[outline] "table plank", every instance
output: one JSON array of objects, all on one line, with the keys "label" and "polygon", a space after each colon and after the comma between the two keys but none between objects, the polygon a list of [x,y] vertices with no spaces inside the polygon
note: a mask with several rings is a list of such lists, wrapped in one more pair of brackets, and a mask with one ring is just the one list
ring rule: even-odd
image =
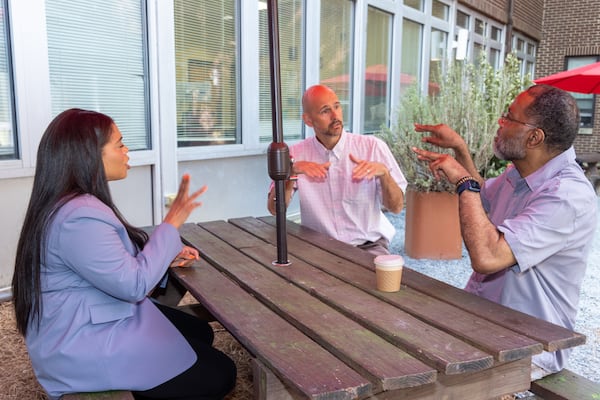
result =
[{"label": "table plank", "polygon": [[[403,283],[414,289],[453,305],[497,324],[501,325],[541,343],[546,351],[553,351],[585,344],[586,336],[582,334],[515,310],[509,310],[504,306],[466,292],[408,268],[403,273]],[[358,248],[350,248],[345,244],[320,233],[287,220],[286,226],[288,237],[294,236],[299,238],[336,255],[361,265],[367,269],[374,270],[373,255]],[[275,217],[262,217],[257,219],[275,227]]]},{"label": "table plank", "polygon": [[[183,238],[201,252],[203,258],[228,275],[247,291],[284,317],[288,322],[299,328],[363,375],[369,377],[376,391],[423,385],[435,381],[436,371],[432,368],[410,356],[397,347],[298,288],[259,265],[226,243],[221,241],[199,227],[195,228],[185,226],[180,229]],[[268,246],[272,254],[272,246],[259,242],[263,246]],[[248,246],[243,249],[251,249],[255,246]]]},{"label": "table plank", "polygon": [[[449,374],[453,374],[484,369],[492,365],[493,361],[491,356],[445,332],[435,329],[428,324],[346,283],[295,258],[291,267],[272,266],[272,259],[276,251],[275,247],[255,237],[256,242],[244,247],[242,243],[249,243],[251,235],[227,223],[210,222],[199,225],[229,243],[287,280],[297,283],[308,293],[318,297],[355,320],[361,323],[402,348],[411,355],[434,367],[439,371]],[[256,296],[277,296],[265,292],[270,288],[257,286],[252,288]],[[312,316],[319,311],[314,310],[301,320],[309,330],[314,322]],[[309,296],[302,303],[302,308],[324,304]],[[294,310],[290,310],[288,304],[278,305],[291,318],[295,317]],[[240,273],[236,272],[237,279],[246,279]],[[223,261],[215,260],[219,265]]]},{"label": "table plank", "polygon": [[[201,259],[191,267],[173,269],[172,273],[190,292],[197,299],[247,348],[249,352],[274,371],[283,382],[311,399],[351,399],[368,395],[371,391],[371,384],[357,373],[311,340],[298,330],[291,327],[288,323]],[[286,338],[285,342],[281,341],[282,335]]]},{"label": "table plank", "polygon": [[500,400],[503,396],[525,391],[530,385],[530,372],[531,358],[525,358],[520,360],[504,363],[487,370],[459,375],[439,375],[437,380],[434,384],[397,391],[389,391],[377,395],[375,400],[444,400],[448,399],[461,400],[483,399],[490,400]]},{"label": "table plank", "polygon": [[[482,318],[473,315],[459,308],[429,296],[404,285],[399,292],[391,293],[384,293],[376,290],[374,272],[340,258],[295,237],[291,236],[288,240],[288,248],[289,252],[309,263],[346,282],[368,293],[385,301],[427,323],[464,340],[485,352],[493,355],[496,360],[502,362],[516,360],[542,352],[542,345],[537,341],[523,335],[518,335],[506,328]],[[251,218],[232,219],[231,223],[244,229],[263,239],[272,240],[275,234],[275,228],[267,224],[262,224]],[[348,305],[346,312],[350,313],[361,308],[361,303],[354,305]],[[390,318],[395,318],[394,309],[390,309]],[[357,294],[352,298],[360,298]],[[323,301],[331,301],[325,297]],[[329,290],[324,286],[323,291]]]}]

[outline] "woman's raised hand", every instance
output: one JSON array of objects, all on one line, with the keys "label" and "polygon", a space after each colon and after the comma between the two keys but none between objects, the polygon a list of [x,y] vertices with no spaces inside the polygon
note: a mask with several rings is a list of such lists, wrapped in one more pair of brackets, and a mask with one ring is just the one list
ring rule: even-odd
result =
[{"label": "woman's raised hand", "polygon": [[190,178],[189,174],[184,174],[181,181],[177,195],[163,221],[171,224],[178,229],[187,219],[192,212],[198,207],[202,205],[202,203],[195,200],[208,189],[206,185],[202,186],[199,190],[189,195]]}]

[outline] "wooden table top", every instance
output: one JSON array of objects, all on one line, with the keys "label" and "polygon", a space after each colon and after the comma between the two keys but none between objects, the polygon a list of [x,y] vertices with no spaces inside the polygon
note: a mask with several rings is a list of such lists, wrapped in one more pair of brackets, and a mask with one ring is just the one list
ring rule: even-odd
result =
[{"label": "wooden table top", "polygon": [[263,364],[289,389],[308,398],[348,399],[369,397],[415,399],[460,398],[468,391],[470,399],[485,399],[529,388],[530,357],[544,350],[552,351],[585,343],[585,336],[483,299],[404,267],[400,292],[387,293],[376,291],[373,255],[291,222],[286,223],[289,266],[272,265],[277,255],[275,218],[246,218],[183,225],[180,230],[183,241],[199,249],[202,259],[192,267],[173,269],[172,274]]}]

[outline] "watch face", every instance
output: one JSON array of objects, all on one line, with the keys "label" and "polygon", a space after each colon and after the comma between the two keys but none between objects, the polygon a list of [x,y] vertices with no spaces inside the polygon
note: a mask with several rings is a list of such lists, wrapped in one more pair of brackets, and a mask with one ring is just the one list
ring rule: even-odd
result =
[{"label": "watch face", "polygon": [[474,192],[480,192],[481,188],[479,182],[472,178],[470,178],[459,185],[456,190],[459,195],[466,190],[468,190]]},{"label": "watch face", "polygon": [[471,191],[478,192],[480,192],[481,188],[479,183],[476,181],[469,181],[470,184],[469,185],[467,189]]}]

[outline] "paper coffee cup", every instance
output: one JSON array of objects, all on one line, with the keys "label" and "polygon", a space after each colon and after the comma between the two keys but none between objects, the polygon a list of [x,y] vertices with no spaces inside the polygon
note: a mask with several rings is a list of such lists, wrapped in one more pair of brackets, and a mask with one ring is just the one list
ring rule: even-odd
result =
[{"label": "paper coffee cup", "polygon": [[376,269],[377,289],[384,292],[395,292],[400,290],[401,279],[404,262],[403,257],[399,255],[381,255],[376,257],[374,261]]}]

